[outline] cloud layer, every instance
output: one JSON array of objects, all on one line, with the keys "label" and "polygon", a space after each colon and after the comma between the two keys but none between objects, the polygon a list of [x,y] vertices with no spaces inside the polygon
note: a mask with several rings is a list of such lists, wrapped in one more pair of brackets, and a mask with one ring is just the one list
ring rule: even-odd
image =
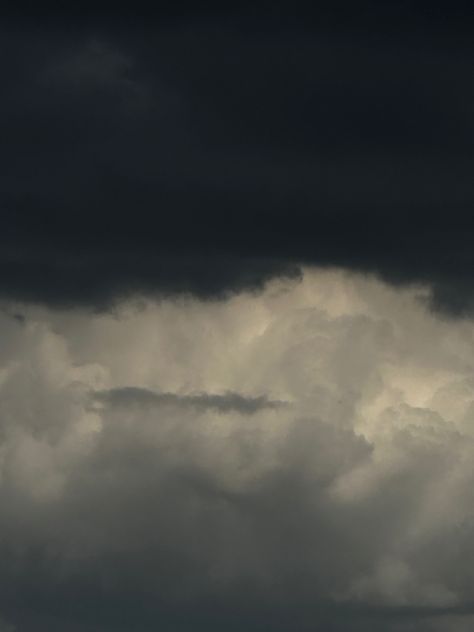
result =
[{"label": "cloud layer", "polygon": [[1,317],[0,390],[0,609],[7,625],[25,632],[44,630],[221,630],[311,629],[450,632],[470,628],[473,605],[473,496],[474,328],[470,320],[444,321],[426,311],[427,289],[396,291],[376,281],[339,272],[306,271],[301,281],[273,281],[260,293],[241,293],[223,302],[188,299],[122,303],[114,315],[54,311],[6,303]]},{"label": "cloud layer", "polygon": [[3,9],[0,66],[2,77],[0,174],[0,296],[52,305],[86,305],[102,308],[130,294],[224,296],[246,289],[259,289],[271,277],[296,277],[301,265],[333,265],[375,273],[394,283],[431,283],[435,308],[461,315],[473,309],[472,208],[474,200],[472,177],[472,12],[466,3],[447,4],[412,2],[320,3],[311,10],[284,12],[280,3],[223,3],[129,5],[103,1],[74,8],[52,1],[22,14],[21,5]]}]

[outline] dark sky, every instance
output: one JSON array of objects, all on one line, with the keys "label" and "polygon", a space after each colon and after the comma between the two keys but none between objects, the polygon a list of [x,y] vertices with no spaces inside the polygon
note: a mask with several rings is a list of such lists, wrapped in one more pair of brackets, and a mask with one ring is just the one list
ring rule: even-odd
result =
[{"label": "dark sky", "polygon": [[474,20],[470,3],[404,2],[329,2],[312,5],[268,3],[116,3],[102,2],[7,3],[3,9],[1,44],[1,208],[0,292],[6,297],[56,304],[104,306],[130,292],[174,293],[191,292],[200,296],[224,295],[244,287],[257,287],[274,275],[297,275],[300,264],[332,265],[376,273],[395,283],[428,282],[434,290],[433,305],[456,314],[470,311],[474,304],[472,238],[474,101],[472,28]]}]

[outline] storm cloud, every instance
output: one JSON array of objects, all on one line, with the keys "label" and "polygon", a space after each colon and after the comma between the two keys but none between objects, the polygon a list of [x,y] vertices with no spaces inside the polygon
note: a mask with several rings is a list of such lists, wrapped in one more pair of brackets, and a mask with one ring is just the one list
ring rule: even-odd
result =
[{"label": "storm cloud", "polygon": [[230,2],[36,2],[17,0],[0,6],[0,632],[425,632],[467,632],[474,627],[474,311],[473,10],[471,4],[401,0],[320,3]]},{"label": "storm cloud", "polygon": [[245,289],[259,290],[273,277],[297,278],[302,265],[334,266],[376,274],[394,284],[430,284],[433,308],[459,315],[470,313],[473,305],[472,262],[472,139],[472,12],[467,3],[371,3],[321,5],[309,11],[297,3],[291,13],[280,3],[181,4],[82,3],[76,8],[49,2],[38,7],[5,6],[1,37],[1,175],[0,292],[3,297],[61,306],[86,306],[103,309],[131,295],[225,297]]},{"label": "storm cloud", "polygon": [[188,298],[122,303],[116,314],[6,304],[1,320],[0,389],[0,474],[0,609],[7,624],[18,630],[137,630],[304,629],[456,632],[472,626],[473,479],[473,327],[470,320],[443,320],[427,311],[428,288],[400,290],[360,276],[306,270],[301,280],[273,281],[261,293],[245,292],[217,301]]}]

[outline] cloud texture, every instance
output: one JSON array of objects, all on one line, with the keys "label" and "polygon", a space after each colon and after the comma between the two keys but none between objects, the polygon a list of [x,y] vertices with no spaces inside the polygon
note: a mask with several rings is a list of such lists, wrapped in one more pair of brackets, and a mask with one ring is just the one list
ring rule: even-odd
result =
[{"label": "cloud texture", "polygon": [[1,316],[0,400],[0,608],[7,626],[20,631],[173,630],[358,630],[451,632],[470,629],[473,607],[474,326],[468,320],[444,321],[426,311],[427,289],[396,291],[376,281],[335,271],[306,271],[301,281],[273,281],[260,293],[241,293],[221,302],[187,299],[122,303],[115,314],[53,311],[6,303]]}]

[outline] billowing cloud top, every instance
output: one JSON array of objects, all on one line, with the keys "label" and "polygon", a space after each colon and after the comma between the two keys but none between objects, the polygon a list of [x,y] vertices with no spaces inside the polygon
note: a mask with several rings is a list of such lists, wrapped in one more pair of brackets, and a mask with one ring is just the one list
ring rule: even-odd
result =
[{"label": "billowing cloud top", "polygon": [[473,575],[474,328],[470,320],[442,320],[426,310],[427,289],[397,290],[366,278],[335,272],[306,271],[302,280],[273,281],[261,293],[242,292],[223,302],[185,298],[122,304],[113,315],[6,304],[1,317],[0,386],[0,608],[6,631],[182,630],[295,630],[453,632],[472,629]]}]

